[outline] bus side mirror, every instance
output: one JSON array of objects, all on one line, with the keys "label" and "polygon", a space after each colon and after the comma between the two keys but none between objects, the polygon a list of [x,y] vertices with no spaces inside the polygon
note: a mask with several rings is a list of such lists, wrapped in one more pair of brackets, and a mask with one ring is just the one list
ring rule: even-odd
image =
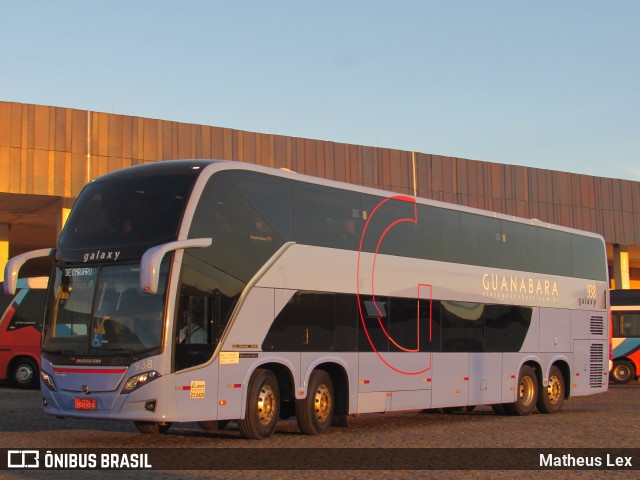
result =
[{"label": "bus side mirror", "polygon": [[153,247],[147,250],[143,255],[141,260],[140,279],[140,287],[143,293],[152,294],[157,293],[159,281],[160,264],[163,258],[166,253],[180,249],[193,248],[204,248],[209,247],[212,243],[212,238],[200,238],[196,239],[189,239],[170,242]]},{"label": "bus side mirror", "polygon": [[51,248],[45,249],[35,250],[18,255],[10,259],[5,266],[4,275],[4,292],[10,295],[14,295],[16,290],[18,277],[19,272],[24,263],[31,259],[45,257],[54,255],[56,250]]}]

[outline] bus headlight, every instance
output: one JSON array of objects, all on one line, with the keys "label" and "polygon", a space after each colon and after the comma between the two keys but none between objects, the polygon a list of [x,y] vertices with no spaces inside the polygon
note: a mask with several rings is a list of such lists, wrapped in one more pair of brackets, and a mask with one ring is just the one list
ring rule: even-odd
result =
[{"label": "bus headlight", "polygon": [[125,394],[129,393],[154,380],[160,377],[159,373],[155,371],[151,371],[135,375],[129,378],[126,382],[123,388],[120,393]]},{"label": "bus headlight", "polygon": [[57,392],[57,388],[54,381],[52,376],[43,371],[40,372],[40,377],[43,383],[52,391]]}]

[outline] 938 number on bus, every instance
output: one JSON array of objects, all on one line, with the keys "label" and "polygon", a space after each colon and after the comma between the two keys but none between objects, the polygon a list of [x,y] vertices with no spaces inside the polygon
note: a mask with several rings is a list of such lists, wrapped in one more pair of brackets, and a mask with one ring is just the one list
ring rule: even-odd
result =
[{"label": "938 number on bus", "polygon": [[137,371],[144,370],[148,370],[153,368],[153,360],[151,359],[146,359],[137,362],[133,364],[133,368]]},{"label": "938 number on bus", "polygon": [[593,299],[597,298],[597,286],[594,284],[587,284],[586,288],[587,298],[589,299]]}]

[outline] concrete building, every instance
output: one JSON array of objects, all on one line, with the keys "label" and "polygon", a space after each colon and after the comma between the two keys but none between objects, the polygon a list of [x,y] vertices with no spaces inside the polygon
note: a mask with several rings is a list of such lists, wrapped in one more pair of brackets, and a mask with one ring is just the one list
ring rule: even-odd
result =
[{"label": "concrete building", "polygon": [[[475,207],[600,233],[606,241],[613,288],[640,288],[640,182],[597,177],[412,152],[234,130],[224,128],[47,106],[0,102],[0,267],[10,257],[26,251],[54,246],[73,201],[85,183],[102,174],[132,165],[169,159],[206,158],[235,160],[279,168],[283,167],[302,173]],[[47,265],[32,263],[24,273],[42,271]]]}]

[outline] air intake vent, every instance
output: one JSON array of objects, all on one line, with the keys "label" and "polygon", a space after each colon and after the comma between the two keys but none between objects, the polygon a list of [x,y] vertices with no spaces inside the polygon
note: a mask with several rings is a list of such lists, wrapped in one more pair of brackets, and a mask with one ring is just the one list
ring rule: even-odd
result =
[{"label": "air intake vent", "polygon": [[604,335],[604,318],[602,317],[597,317],[595,316],[590,318],[590,331],[591,335]]},{"label": "air intake vent", "polygon": [[591,388],[599,388],[603,386],[603,379],[604,357],[604,346],[601,344],[592,344],[590,350],[590,375],[589,384]]}]

